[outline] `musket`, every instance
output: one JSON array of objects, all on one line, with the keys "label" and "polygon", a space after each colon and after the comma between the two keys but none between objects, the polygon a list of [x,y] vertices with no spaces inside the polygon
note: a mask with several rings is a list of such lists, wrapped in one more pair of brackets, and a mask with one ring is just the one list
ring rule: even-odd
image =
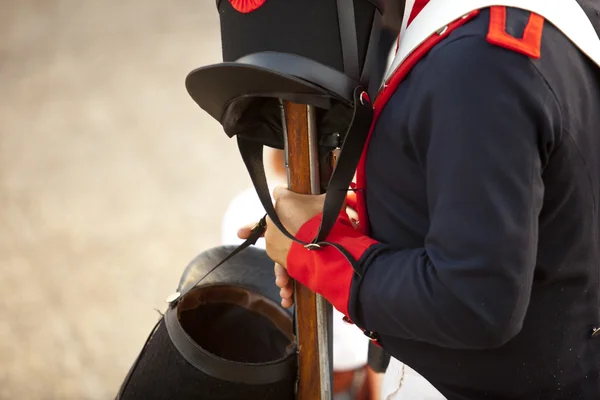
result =
[{"label": "musket", "polygon": [[[296,400],[331,400],[333,395],[332,372],[332,306],[321,296],[314,293],[298,282],[295,282],[295,292],[296,336],[298,348],[298,378],[296,390]],[[319,159],[320,159],[316,121],[315,106],[284,101],[282,105],[282,125],[284,129],[285,159],[288,176],[288,187],[291,191],[301,194],[321,194]]]}]

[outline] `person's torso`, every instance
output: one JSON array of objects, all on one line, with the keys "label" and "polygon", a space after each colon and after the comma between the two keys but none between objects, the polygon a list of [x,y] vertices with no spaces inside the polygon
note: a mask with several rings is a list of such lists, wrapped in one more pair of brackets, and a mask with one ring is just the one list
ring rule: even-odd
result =
[{"label": "person's torso", "polygon": [[[547,21],[542,38],[541,58],[533,62],[556,96],[563,122],[561,140],[544,162],[543,179],[545,192],[539,222],[538,254],[530,303],[522,332],[498,349],[475,351],[450,350],[415,341],[382,336],[389,352],[421,373],[450,399],[591,399],[600,396],[600,336],[591,338],[592,329],[600,326],[600,249],[598,208],[600,192],[600,81],[597,68]],[[419,78],[426,69],[443,68],[443,65],[430,65],[427,55],[414,68],[401,84],[380,115],[369,144],[366,161],[366,200],[371,236],[378,241],[404,248],[423,248],[429,227],[427,176],[421,159],[423,143],[416,132],[409,130],[411,91],[419,90]],[[483,10],[480,15],[455,31],[431,52],[442,46],[451,46],[463,37],[481,36],[481,46],[492,46],[485,41],[489,23],[489,10]],[[508,31],[518,37],[526,23],[529,13],[509,9]],[[599,12],[591,8],[586,11],[591,18],[600,21]]]}]

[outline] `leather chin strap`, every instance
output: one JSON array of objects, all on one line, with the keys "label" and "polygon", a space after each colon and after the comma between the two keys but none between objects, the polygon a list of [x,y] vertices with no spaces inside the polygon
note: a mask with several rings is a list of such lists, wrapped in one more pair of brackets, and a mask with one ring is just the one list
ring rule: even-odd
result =
[{"label": "leather chin strap", "polygon": [[345,201],[346,196],[364,147],[372,120],[373,110],[367,94],[361,87],[357,87],[354,92],[353,116],[346,134],[342,138],[343,142],[338,160],[330,179],[325,197],[322,219],[317,236],[310,242],[303,242],[290,233],[282,224],[275,210],[269,191],[263,161],[263,144],[245,139],[238,135],[238,144],[240,152],[258,196],[267,214],[259,222],[252,230],[250,236],[230,254],[201,277],[192,285],[188,285],[187,289],[182,292],[175,292],[166,299],[172,309],[176,304],[211,273],[237,254],[257,241],[266,230],[266,216],[268,215],[276,227],[285,235],[292,240],[312,250],[327,246],[332,246],[342,253],[352,266],[355,272],[361,276],[362,272],[357,260],[343,247],[335,243],[327,242],[326,239],[336,222]]},{"label": "leather chin strap", "polygon": [[230,254],[201,277],[192,285],[188,285],[187,289],[182,292],[176,292],[168,296],[166,300],[172,308],[195,287],[199,284],[211,273],[247,247],[256,243],[266,229],[266,216],[268,215],[278,229],[290,239],[303,245],[308,249],[318,249],[325,246],[332,246],[342,253],[351,264],[355,272],[360,275],[362,271],[356,259],[345,249],[337,244],[325,241],[335,224],[340,213],[365,144],[372,120],[373,110],[367,94],[361,87],[357,87],[354,91],[353,115],[348,130],[342,138],[343,142],[337,164],[331,176],[325,198],[322,218],[318,233],[314,239],[309,243],[300,240],[293,235],[283,226],[276,212],[269,192],[263,160],[263,144],[245,139],[238,135],[238,146],[242,157],[259,198],[267,213],[252,230],[250,236]]},{"label": "leather chin strap", "polygon": [[[346,133],[342,138],[343,142],[337,163],[327,185],[321,222],[317,235],[309,244],[293,236],[282,224],[276,212],[270,195],[263,162],[263,144],[256,142],[250,141],[238,135],[238,146],[242,157],[259,198],[267,214],[275,225],[285,236],[311,250],[316,250],[326,246],[331,246],[337,249],[348,261],[359,276],[363,273],[359,263],[346,249],[335,243],[327,242],[326,239],[334,226],[341,211],[369,132],[373,114],[373,110],[366,92],[360,87],[356,87],[353,94],[353,113],[351,121]],[[296,319],[294,315],[294,331],[296,331]],[[261,221],[265,221],[265,216]]]},{"label": "leather chin strap", "polygon": [[360,69],[360,59],[358,51],[358,41],[356,29],[355,6],[355,0],[337,0],[337,7],[344,71],[345,75],[360,82],[361,85],[368,86],[371,75],[371,66],[376,59],[377,47],[377,43],[379,39],[382,25],[382,16],[378,5],[374,2],[370,0],[365,0],[375,6],[371,29],[362,71]]},{"label": "leather chin strap", "polygon": [[252,230],[248,238],[217,264],[192,284],[187,286],[187,288],[181,292],[176,292],[168,296],[166,300],[170,308],[175,308],[180,300],[181,300],[215,270],[224,264],[236,255],[248,247],[255,244],[259,238],[263,235],[266,229],[266,216],[264,216],[256,225]]},{"label": "leather chin strap", "polygon": [[352,265],[356,273],[361,273],[358,263],[348,251],[337,244],[325,241],[335,224],[345,201],[346,196],[364,147],[372,120],[373,110],[366,93],[361,87],[357,87],[354,92],[353,116],[348,129],[344,136],[338,161],[329,181],[325,198],[322,219],[317,235],[311,242],[305,242],[292,235],[283,225],[277,215],[269,191],[263,161],[263,147],[261,143],[253,142],[238,136],[238,144],[240,152],[258,196],[267,214],[275,225],[285,236],[311,250],[327,246],[333,246],[344,255]]},{"label": "leather chin strap", "polygon": [[355,15],[354,0],[337,0],[337,8],[339,28],[341,41],[344,70],[345,74],[354,78],[359,78],[360,75],[358,49],[358,43],[356,29],[356,22]]}]

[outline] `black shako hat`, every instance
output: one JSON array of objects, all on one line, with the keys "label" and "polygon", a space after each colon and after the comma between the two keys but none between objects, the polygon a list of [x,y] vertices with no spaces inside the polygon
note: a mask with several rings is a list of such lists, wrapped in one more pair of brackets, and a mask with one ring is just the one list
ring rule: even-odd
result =
[{"label": "black shako hat", "polygon": [[191,72],[186,79],[186,87],[190,95],[198,105],[221,124],[229,137],[238,136],[276,148],[283,148],[282,119],[280,99],[317,106],[317,131],[322,135],[346,131],[352,119],[353,92],[358,86],[367,87],[370,67],[374,61],[381,24],[381,13],[375,0],[216,0],[220,17],[223,63],[202,67]]},{"label": "black shako hat", "polygon": [[296,345],[293,328],[292,309],[283,309],[280,304],[279,290],[273,282],[273,263],[262,249],[249,247],[219,265],[237,246],[220,246],[203,252],[190,262],[182,276],[176,292],[179,297],[159,320],[121,386],[116,400],[187,400],[208,399],[231,400],[247,399],[266,400],[293,400],[297,371]]}]

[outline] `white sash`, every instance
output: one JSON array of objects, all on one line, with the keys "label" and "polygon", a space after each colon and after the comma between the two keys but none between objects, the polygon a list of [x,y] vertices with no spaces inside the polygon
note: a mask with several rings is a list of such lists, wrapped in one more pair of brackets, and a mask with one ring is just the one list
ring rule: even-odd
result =
[{"label": "white sash", "polygon": [[600,40],[595,30],[584,11],[575,0],[430,0],[423,9],[406,29],[401,38],[397,53],[385,76],[385,81],[387,81],[404,60],[430,36],[450,23],[475,10],[486,8],[492,6],[507,6],[526,10],[540,15],[550,22],[568,38],[577,47],[593,61],[600,68]]}]

